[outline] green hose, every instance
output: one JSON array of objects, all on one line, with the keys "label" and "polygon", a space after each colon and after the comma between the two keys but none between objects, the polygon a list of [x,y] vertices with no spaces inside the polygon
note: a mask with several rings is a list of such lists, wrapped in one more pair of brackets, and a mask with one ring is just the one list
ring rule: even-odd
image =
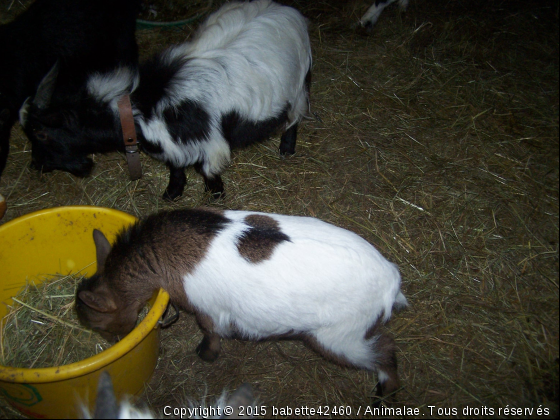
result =
[{"label": "green hose", "polygon": [[167,22],[160,22],[137,19],[136,24],[137,29],[148,29],[160,27],[165,28],[181,27],[188,24],[192,23],[196,21],[206,14],[211,8],[214,0],[208,0],[208,3],[205,9],[201,12],[190,18],[182,20]]}]

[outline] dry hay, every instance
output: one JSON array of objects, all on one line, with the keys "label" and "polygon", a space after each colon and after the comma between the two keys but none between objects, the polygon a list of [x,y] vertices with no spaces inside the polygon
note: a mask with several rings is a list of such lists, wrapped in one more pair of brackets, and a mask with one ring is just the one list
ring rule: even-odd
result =
[{"label": "dry hay", "polygon": [[24,368],[41,368],[59,366],[77,362],[100,353],[111,345],[98,335],[80,326],[74,308],[76,288],[83,276],[66,275],[49,276],[39,283],[29,282],[13,298],[14,302],[0,326],[0,365]]},{"label": "dry hay", "polygon": [[33,0],[0,0],[0,24],[7,23],[11,21],[31,4]]},{"label": "dry hay", "polygon": [[[113,345],[95,332],[80,325],[75,308],[76,289],[85,276],[76,274],[64,275],[58,274],[51,276],[43,276],[38,280],[27,281],[25,286],[12,298],[13,302],[0,325],[0,365],[21,368],[43,368],[60,366],[78,362],[95,355],[109,348]],[[147,305],[139,314],[137,325],[145,318],[149,310]]]},{"label": "dry hay", "polygon": [[[395,407],[412,406],[429,415],[429,406],[450,410],[468,407],[493,408],[496,418],[503,407],[547,407],[554,416],[558,410],[558,2],[491,1],[411,2],[408,13],[401,16],[394,7],[386,9],[371,37],[359,36],[349,27],[368,6],[364,1],[341,7],[339,1],[293,2],[309,19],[314,57],[311,110],[316,117],[301,124],[296,156],[282,160],[277,154],[278,138],[236,153],[224,177],[228,197],[210,206],[315,216],[357,232],[378,247],[385,256],[399,265],[410,308],[394,316],[388,328],[397,340],[401,389]],[[178,323],[163,332],[161,357],[154,377],[141,399],[161,415],[164,405],[183,406],[187,398],[219,395],[223,388],[236,389],[242,382],[252,383],[263,404],[276,407],[365,406],[371,402],[375,379],[366,373],[334,366],[297,342],[225,342],[222,356],[213,364],[203,363],[193,352],[201,337],[193,318],[185,315]],[[160,200],[168,178],[165,166],[143,156],[144,178],[130,183],[122,155],[97,156],[94,176],[80,180],[66,173],[40,174],[29,168],[30,149],[19,127],[14,127],[10,160],[0,185],[10,207],[3,222],[44,207],[74,204],[90,204],[117,208],[141,217],[164,208],[191,207],[208,203],[199,175],[188,169],[188,186],[182,199],[171,205]],[[181,31],[151,30],[137,33],[144,56],[187,37],[196,24]]]}]

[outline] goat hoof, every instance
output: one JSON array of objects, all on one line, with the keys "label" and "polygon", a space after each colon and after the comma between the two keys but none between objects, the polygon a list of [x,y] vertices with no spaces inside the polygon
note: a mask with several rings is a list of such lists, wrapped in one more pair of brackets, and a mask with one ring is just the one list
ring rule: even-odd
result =
[{"label": "goat hoof", "polygon": [[226,193],[223,191],[218,191],[214,192],[210,192],[212,200],[216,200],[223,199],[226,197]]},{"label": "goat hoof", "polygon": [[211,179],[205,178],[205,192],[210,193],[213,200],[219,199],[225,197],[224,186],[223,182],[220,176],[216,176]]},{"label": "goat hoof", "polygon": [[291,148],[284,149],[281,147],[279,148],[280,154],[280,156],[283,158],[287,157],[292,156],[295,154],[295,149]]},{"label": "goat hoof", "polygon": [[356,33],[361,36],[369,36],[372,34],[374,25],[372,25],[369,21],[364,24],[363,22],[360,22],[356,25],[355,30]]},{"label": "goat hoof", "polygon": [[172,202],[174,201],[182,195],[181,193],[171,193],[166,190],[163,195],[162,197],[164,201]]},{"label": "goat hoof", "polygon": [[385,400],[382,395],[381,396],[378,390],[375,394],[375,396],[374,400],[371,405],[373,409],[374,408],[381,408],[385,405]]},{"label": "goat hoof", "polygon": [[207,346],[202,343],[197,346],[196,351],[197,355],[203,360],[210,363],[214,362],[218,357],[219,355],[220,354],[207,348]]},{"label": "goat hoof", "polygon": [[209,185],[211,186],[206,185],[205,188],[205,192],[210,193],[211,198],[212,200],[216,200],[225,198],[226,194],[224,191],[224,187],[222,182],[217,182],[213,184],[215,185]]}]

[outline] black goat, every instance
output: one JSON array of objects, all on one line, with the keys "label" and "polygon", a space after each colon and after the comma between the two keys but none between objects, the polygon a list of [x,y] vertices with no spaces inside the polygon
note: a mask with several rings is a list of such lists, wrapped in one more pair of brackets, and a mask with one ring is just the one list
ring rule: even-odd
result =
[{"label": "black goat", "polygon": [[18,118],[18,111],[27,97],[33,96],[40,82],[58,60],[59,64],[59,77],[54,97],[63,100],[74,95],[77,89],[85,83],[88,73],[92,71],[101,72],[109,71],[119,65],[137,66],[138,54],[135,38],[135,21],[141,0],[36,0],[30,7],[13,21],[0,27],[0,177],[5,167],[9,151],[10,129]]}]

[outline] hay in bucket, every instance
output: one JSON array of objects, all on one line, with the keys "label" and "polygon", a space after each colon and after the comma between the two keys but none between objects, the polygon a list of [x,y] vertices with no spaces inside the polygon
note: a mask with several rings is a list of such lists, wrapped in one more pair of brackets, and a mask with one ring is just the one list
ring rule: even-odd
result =
[{"label": "hay in bucket", "polygon": [[[28,281],[25,287],[12,299],[14,303],[0,326],[1,330],[0,351],[0,365],[24,368],[43,368],[64,365],[84,360],[105,350],[112,345],[98,334],[81,326],[74,311],[76,288],[85,276],[77,275],[55,275],[46,277],[44,281],[39,283]],[[139,319],[143,319],[147,313],[147,307],[141,313]]]},{"label": "hay in bucket", "polygon": [[97,334],[80,326],[74,308],[76,287],[83,277],[72,275],[64,276],[60,275],[38,284],[28,280],[26,285],[13,299],[14,303],[4,321],[2,327],[2,337],[0,346],[2,365],[25,368],[39,368],[63,365],[79,361],[92,356],[111,346],[110,344]]}]

